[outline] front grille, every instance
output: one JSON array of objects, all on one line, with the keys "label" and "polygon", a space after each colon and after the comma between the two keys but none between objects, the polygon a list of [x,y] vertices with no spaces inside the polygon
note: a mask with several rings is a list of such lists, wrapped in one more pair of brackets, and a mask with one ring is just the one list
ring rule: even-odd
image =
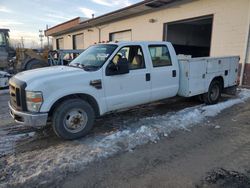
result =
[{"label": "front grille", "polygon": [[13,77],[14,78],[11,78],[9,86],[10,92],[10,103],[13,108],[19,111],[25,111],[27,110],[26,106],[26,102],[25,100],[26,96],[25,95],[25,91],[26,83],[18,80]]}]

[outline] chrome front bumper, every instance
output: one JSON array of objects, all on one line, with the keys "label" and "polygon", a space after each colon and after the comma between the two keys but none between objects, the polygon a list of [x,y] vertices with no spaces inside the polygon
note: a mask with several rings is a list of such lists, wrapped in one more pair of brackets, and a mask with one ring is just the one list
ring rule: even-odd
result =
[{"label": "chrome front bumper", "polygon": [[10,114],[15,121],[20,124],[33,127],[36,128],[40,128],[46,126],[48,117],[48,113],[35,113],[23,112],[17,111],[9,104]]}]

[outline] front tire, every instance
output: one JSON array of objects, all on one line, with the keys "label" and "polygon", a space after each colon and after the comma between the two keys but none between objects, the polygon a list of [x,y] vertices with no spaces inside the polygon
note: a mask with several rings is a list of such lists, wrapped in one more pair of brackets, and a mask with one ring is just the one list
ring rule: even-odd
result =
[{"label": "front tire", "polygon": [[217,80],[213,80],[210,85],[209,88],[208,92],[203,95],[204,102],[208,105],[212,105],[218,103],[219,100],[221,96],[222,86],[221,82]]},{"label": "front tire", "polygon": [[70,99],[61,103],[55,110],[52,117],[52,125],[53,129],[57,136],[64,139],[69,140],[77,139],[87,135],[93,126],[95,118],[95,114],[93,109],[90,104],[86,102],[81,99]]}]

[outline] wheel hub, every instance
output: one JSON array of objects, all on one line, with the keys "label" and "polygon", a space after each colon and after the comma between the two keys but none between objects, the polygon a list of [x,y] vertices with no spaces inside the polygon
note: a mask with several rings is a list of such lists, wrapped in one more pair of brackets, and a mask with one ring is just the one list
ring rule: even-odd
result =
[{"label": "wheel hub", "polygon": [[218,87],[217,85],[213,87],[211,91],[210,95],[213,100],[216,100],[219,94],[219,85]]},{"label": "wheel hub", "polygon": [[87,123],[88,119],[86,112],[80,109],[76,109],[67,113],[67,114],[64,120],[64,126],[67,131],[74,133],[76,133],[82,130],[83,130]]}]

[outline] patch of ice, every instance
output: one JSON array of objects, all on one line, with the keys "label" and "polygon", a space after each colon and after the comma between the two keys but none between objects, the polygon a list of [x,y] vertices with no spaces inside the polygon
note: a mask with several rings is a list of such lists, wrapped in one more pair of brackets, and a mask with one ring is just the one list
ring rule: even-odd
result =
[{"label": "patch of ice", "polygon": [[0,185],[7,186],[19,185],[28,186],[35,185],[39,186],[39,182],[43,182],[43,185],[62,180],[66,175],[66,173],[80,171],[88,164],[95,161],[112,156],[120,152],[133,151],[137,146],[152,142],[156,142],[163,136],[169,135],[172,131],[180,129],[186,130],[190,130],[191,127],[200,123],[208,117],[215,116],[223,110],[236,104],[244,102],[246,99],[250,98],[250,90],[242,89],[237,98],[226,101],[215,105],[209,106],[200,105],[195,107],[187,108],[174,113],[173,112],[160,116],[156,116],[144,118],[141,119],[137,122],[132,123],[127,129],[118,131],[103,135],[97,135],[72,142],[65,142],[56,146],[52,146],[43,150],[37,150],[30,152],[24,153],[14,156],[9,156],[7,159],[7,164],[3,173],[7,174],[9,180],[4,182]]},{"label": "patch of ice", "polygon": [[2,156],[13,152],[16,144],[19,140],[22,140],[26,138],[34,137],[35,133],[36,132],[31,132],[27,133],[12,135],[4,135],[4,137],[2,132],[1,131],[0,144],[0,157]]},{"label": "patch of ice", "polygon": [[215,125],[215,129],[220,129],[221,127],[217,125],[216,127]]}]

